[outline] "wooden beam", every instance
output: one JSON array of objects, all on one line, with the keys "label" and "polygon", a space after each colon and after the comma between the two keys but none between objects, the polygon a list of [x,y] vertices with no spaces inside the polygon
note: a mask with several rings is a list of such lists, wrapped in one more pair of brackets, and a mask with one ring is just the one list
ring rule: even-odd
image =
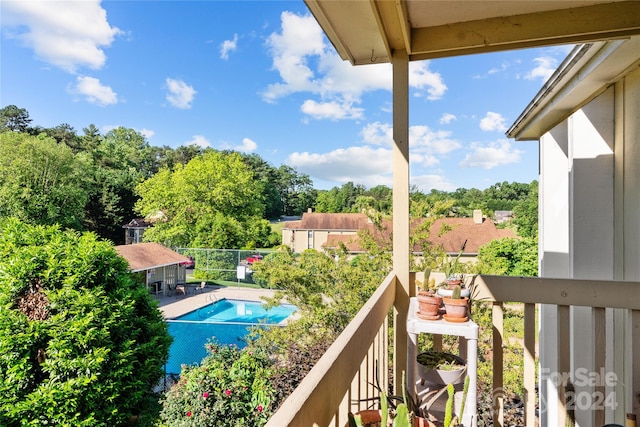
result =
[{"label": "wooden beam", "polygon": [[419,60],[457,55],[479,53],[562,44],[582,43],[627,37],[640,34],[640,1],[623,1],[575,8],[493,18],[425,28],[413,28],[412,33],[411,60]]},{"label": "wooden beam", "polygon": [[481,275],[474,279],[477,287],[475,299],[479,300],[549,304],[635,309],[640,309],[640,282],[572,279],[562,279],[531,277],[518,277]]},{"label": "wooden beam", "polygon": [[393,84],[393,189],[393,268],[397,278],[396,282],[394,328],[394,393],[402,396],[403,389],[401,383],[402,374],[407,368],[407,363],[414,363],[407,360],[407,344],[408,340],[406,326],[411,293],[415,293],[415,286],[410,286],[410,279],[409,198],[409,64],[406,51],[395,51],[392,60]]}]

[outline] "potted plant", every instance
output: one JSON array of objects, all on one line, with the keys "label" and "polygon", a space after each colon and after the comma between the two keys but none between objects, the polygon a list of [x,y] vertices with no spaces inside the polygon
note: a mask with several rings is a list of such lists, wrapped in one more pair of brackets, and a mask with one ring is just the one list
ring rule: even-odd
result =
[{"label": "potted plant", "polygon": [[447,387],[448,398],[446,403],[443,423],[443,427],[448,427],[461,426],[462,418],[464,414],[464,409],[468,392],[469,384],[469,379],[468,375],[465,379],[464,383],[462,396],[459,413],[458,415],[454,415],[454,409],[455,389],[453,384],[448,384]]},{"label": "potted plant", "polygon": [[445,279],[438,290],[438,294],[443,297],[450,296],[455,286],[460,286],[462,289],[462,297],[468,297],[468,291],[464,286],[464,276],[463,272],[467,270],[467,266],[460,262],[460,259],[466,246],[466,239],[456,257],[449,257],[447,254],[441,264],[441,268],[445,275]]},{"label": "potted plant", "polygon": [[[380,410],[370,409],[362,410],[355,413],[349,413],[346,427],[436,427],[429,419],[426,410],[422,409],[417,401],[408,399],[404,375],[403,372],[403,386],[405,386],[402,397],[396,396],[388,396],[385,392],[381,391],[377,384],[374,386],[380,391],[380,395],[377,399],[380,403]],[[401,401],[397,405],[395,401]]]},{"label": "potted plant", "polygon": [[436,320],[440,319],[440,308],[442,304],[442,297],[436,294],[435,283],[435,279],[429,278],[430,273],[430,269],[425,270],[425,277],[417,294],[418,309],[417,316],[422,319],[429,320]]},{"label": "potted plant", "polygon": [[434,386],[441,387],[447,384],[460,384],[464,379],[466,372],[466,364],[465,360],[458,356],[450,353],[430,349],[418,354],[416,358],[418,365],[418,374],[422,381]]},{"label": "potted plant", "polygon": [[444,319],[451,322],[464,322],[468,320],[467,311],[469,303],[469,298],[461,296],[461,285],[456,285],[452,291],[451,296],[447,296],[443,297],[443,301],[445,309]]}]

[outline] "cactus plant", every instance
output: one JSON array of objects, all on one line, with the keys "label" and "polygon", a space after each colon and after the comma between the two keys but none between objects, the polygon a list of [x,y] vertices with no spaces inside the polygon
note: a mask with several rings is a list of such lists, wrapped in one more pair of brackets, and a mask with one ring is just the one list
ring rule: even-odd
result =
[{"label": "cactus plant", "polygon": [[459,285],[455,285],[453,288],[451,298],[454,299],[460,299],[461,297],[461,286]]},{"label": "cactus plant", "polygon": [[453,411],[455,391],[453,384],[448,384],[447,389],[448,397],[445,408],[445,412],[443,426],[446,427],[451,427],[453,420]]}]

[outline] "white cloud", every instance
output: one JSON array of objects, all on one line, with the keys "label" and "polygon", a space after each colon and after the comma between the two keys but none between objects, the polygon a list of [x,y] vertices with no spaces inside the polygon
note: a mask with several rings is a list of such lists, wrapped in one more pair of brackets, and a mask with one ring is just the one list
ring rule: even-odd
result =
[{"label": "white cloud", "polygon": [[174,107],[182,109],[187,109],[191,108],[191,103],[193,102],[196,92],[193,87],[180,80],[168,78],[167,77],[166,84],[169,91],[166,98]]},{"label": "white cloud", "polygon": [[433,167],[440,164],[440,160],[436,157],[434,155],[428,154],[412,153],[410,157],[410,163],[424,167]]},{"label": "white cloud", "polygon": [[387,123],[374,122],[367,125],[361,130],[361,135],[365,143],[375,145],[391,147],[393,143],[393,132],[391,124]]},{"label": "white cloud", "polygon": [[[461,147],[460,143],[455,140],[450,138],[452,132],[443,130],[435,131],[426,126],[411,126],[409,129],[409,136],[411,155],[420,154],[445,154]],[[392,125],[388,123],[373,122],[367,125],[362,129],[361,134],[364,142],[368,144],[391,147],[393,143],[393,132]]]},{"label": "white cloud", "polygon": [[194,135],[190,141],[187,141],[182,144],[186,146],[190,145],[194,145],[198,146],[202,148],[206,148],[211,147],[211,144],[207,138],[202,135]]},{"label": "white cloud", "polygon": [[391,150],[383,148],[361,147],[351,147],[344,149],[339,149],[323,154],[317,154],[306,152],[301,153],[297,152],[293,153],[287,158],[286,163],[301,172],[309,175],[314,179],[345,183],[351,181],[369,187],[380,185],[390,186],[392,182],[391,172],[392,174]]},{"label": "white cloud", "polygon": [[487,112],[484,118],[480,119],[480,126],[481,130],[486,131],[506,131],[507,129],[506,120],[501,114],[493,112]]},{"label": "white cloud", "polygon": [[255,142],[249,138],[243,138],[242,143],[239,145],[234,146],[228,145],[225,146],[225,149],[229,149],[240,152],[248,153],[252,152],[256,150],[258,146],[256,142]]},{"label": "white cloud", "polygon": [[87,102],[103,106],[115,104],[118,102],[117,94],[108,86],[102,85],[99,79],[85,76],[78,76],[76,80],[76,85],[67,89],[71,93],[81,95],[86,98]]},{"label": "white cloud", "polygon": [[454,114],[448,113],[444,113],[439,120],[440,124],[448,124],[452,122],[453,121],[457,120],[457,118]]},{"label": "white cloud", "polygon": [[234,33],[234,36],[232,40],[226,40],[221,43],[220,48],[220,58],[226,60],[227,60],[229,56],[229,52],[231,52],[235,51],[237,47],[238,35]]},{"label": "white cloud", "polygon": [[444,176],[431,174],[432,175],[422,175],[411,177],[411,185],[415,185],[418,189],[425,193],[429,193],[433,189],[450,192],[455,190],[456,186],[449,181]]},{"label": "white cloud", "polygon": [[352,119],[362,118],[364,109],[360,108],[356,108],[351,104],[346,102],[340,103],[336,101],[326,102],[321,102],[319,103],[313,100],[306,100],[301,107],[301,111],[315,119],[329,119],[333,120]]},{"label": "white cloud", "polygon": [[[444,83],[440,74],[433,72],[429,69],[430,61],[421,61],[419,62],[412,62],[409,66],[409,77],[410,85],[415,88],[428,91],[427,99],[434,100],[441,99],[447,89],[447,87]],[[422,96],[421,91],[417,91],[417,96]]]},{"label": "white cloud", "polygon": [[536,67],[526,74],[524,78],[528,80],[534,80],[539,78],[543,81],[546,81],[553,73],[557,67],[558,63],[556,59],[552,57],[548,56],[541,56],[543,57],[538,57],[533,60],[537,65]]},{"label": "white cloud", "polygon": [[323,34],[321,29],[312,16],[301,16],[286,11],[281,14],[281,33],[272,33],[266,41],[273,59],[273,68],[279,72],[282,82],[270,85],[263,95],[264,99],[271,102],[280,97],[299,91],[317,91],[317,84],[312,81],[314,75],[308,64],[307,56],[320,55],[324,52]]},{"label": "white cloud", "polygon": [[410,150],[415,153],[446,154],[461,147],[461,144],[457,141],[451,138],[452,132],[442,130],[434,131],[426,126],[411,126],[409,129]]},{"label": "white cloud", "polygon": [[[311,15],[300,16],[290,12],[283,12],[281,16],[281,32],[274,32],[266,39],[273,62],[273,69],[279,73],[280,81],[268,85],[261,94],[264,101],[272,103],[283,97],[300,92],[306,92],[319,96],[319,100],[308,101],[301,107],[301,111],[317,119],[323,118],[335,120],[339,118],[358,119],[364,116],[364,110],[352,108],[353,104],[360,104],[362,93],[379,90],[392,91],[392,70],[390,64],[374,64],[363,67],[354,67],[339,57],[332,46],[325,43],[322,30]],[[432,100],[441,98],[447,88],[441,76],[429,69],[430,61],[410,63],[410,86],[416,90],[416,96],[424,96]]]},{"label": "white cloud", "polygon": [[122,33],[118,28],[109,26],[106,12],[100,5],[100,0],[85,0],[83,1],[5,1],[2,6],[2,23],[3,31],[7,37],[15,38],[34,51],[37,57],[68,72],[75,73],[78,68],[84,66],[94,69],[100,69],[107,60],[103,48],[110,46],[116,36]]},{"label": "white cloud", "polygon": [[147,128],[143,128],[141,129],[136,131],[143,135],[145,138],[150,139],[156,133],[152,130],[146,129]]},{"label": "white cloud", "polygon": [[502,139],[483,145],[475,142],[471,146],[472,151],[460,162],[460,166],[466,168],[474,168],[491,169],[498,166],[520,162],[523,151],[514,148],[508,140]]},{"label": "white cloud", "polygon": [[509,68],[509,63],[507,62],[503,62],[499,67],[495,67],[491,69],[488,71],[488,75],[491,75],[499,73],[505,71]]}]

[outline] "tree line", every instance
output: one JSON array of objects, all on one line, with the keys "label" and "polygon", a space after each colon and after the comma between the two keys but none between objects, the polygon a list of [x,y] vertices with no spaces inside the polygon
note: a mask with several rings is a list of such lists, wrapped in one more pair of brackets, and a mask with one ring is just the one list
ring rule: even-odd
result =
[{"label": "tree line", "polygon": [[[271,231],[269,222],[284,216],[298,216],[310,209],[317,212],[366,212],[372,215],[387,216],[392,213],[392,190],[384,185],[369,188],[349,182],[329,190],[316,190],[310,177],[287,165],[273,166],[257,155],[218,150],[191,145],[174,148],[152,146],[141,133],[129,128],[119,127],[103,133],[91,123],[79,135],[71,125],[63,124],[50,128],[34,125],[26,109],[11,105],[0,109],[0,217],[16,217],[31,223],[47,225],[55,224],[81,231],[90,231],[119,245],[124,239],[123,225],[133,218],[144,217],[155,223],[147,237],[174,247],[248,248],[275,246],[281,239]],[[434,190],[426,194],[415,188],[411,188],[410,207],[412,216],[423,217],[430,215],[469,216],[475,208],[488,215],[497,210],[513,210],[520,235],[534,237],[537,233],[537,181],[529,184],[502,182],[485,189],[458,189],[453,192]]]}]

